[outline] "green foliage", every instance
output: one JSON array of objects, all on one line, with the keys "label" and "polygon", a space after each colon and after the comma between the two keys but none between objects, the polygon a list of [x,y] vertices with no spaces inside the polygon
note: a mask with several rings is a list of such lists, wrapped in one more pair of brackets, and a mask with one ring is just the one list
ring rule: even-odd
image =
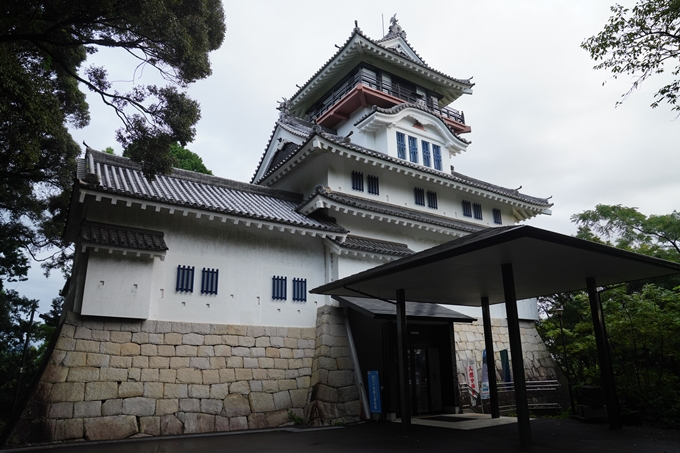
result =
[{"label": "green foliage", "polygon": [[[172,166],[176,168],[192,171],[209,175],[214,174],[204,164],[200,156],[186,148],[176,143],[170,144],[170,156],[172,160]],[[126,150],[123,156],[130,157]]]},{"label": "green foliage", "polygon": [[293,421],[294,425],[302,425],[305,423],[305,419],[301,417],[296,414],[291,410],[288,411],[289,418]]},{"label": "green foliage", "polygon": [[115,155],[115,152],[113,148],[109,146],[110,147],[105,148],[104,151],[106,153],[111,155]]},{"label": "green foliage", "polygon": [[615,79],[620,75],[631,75],[634,79],[631,89],[621,97],[625,100],[643,81],[655,74],[662,73],[669,69],[675,80],[661,87],[655,94],[655,99],[650,107],[654,108],[664,101],[672,106],[672,110],[680,112],[678,97],[680,93],[680,33],[680,0],[639,0],[632,10],[617,4],[611,7],[612,15],[602,31],[596,35],[585,40],[581,45],[598,64],[593,68],[610,70]]}]

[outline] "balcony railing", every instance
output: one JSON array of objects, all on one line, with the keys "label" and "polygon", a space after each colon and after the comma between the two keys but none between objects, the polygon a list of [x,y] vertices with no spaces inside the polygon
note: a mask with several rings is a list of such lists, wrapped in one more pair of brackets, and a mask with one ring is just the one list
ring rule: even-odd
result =
[{"label": "balcony railing", "polygon": [[350,92],[357,84],[361,84],[416,105],[421,104],[434,112],[440,116],[457,122],[465,125],[464,114],[456,109],[436,105],[431,98],[426,99],[420,94],[395,82],[385,84],[382,80],[375,77],[362,71],[358,71],[354,76],[349,79],[341,86],[334,91],[318,106],[308,113],[307,119],[311,121],[320,117],[334,105]]}]

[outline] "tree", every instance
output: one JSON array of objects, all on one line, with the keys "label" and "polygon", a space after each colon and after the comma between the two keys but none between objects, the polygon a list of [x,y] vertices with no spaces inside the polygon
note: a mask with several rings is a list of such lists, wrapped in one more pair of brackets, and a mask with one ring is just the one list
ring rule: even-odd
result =
[{"label": "tree", "polygon": [[633,76],[634,80],[631,87],[617,104],[623,102],[640,84],[653,75],[662,73],[669,69],[675,80],[661,87],[655,94],[651,108],[655,108],[664,101],[672,106],[672,110],[680,112],[678,97],[680,93],[680,6],[680,0],[639,0],[632,10],[617,4],[611,7],[613,14],[601,32],[585,40],[581,45],[598,64],[593,68],[610,70],[614,78],[624,74]]},{"label": "tree", "polygon": [[[141,163],[144,173],[149,177],[169,171],[174,161],[169,150],[173,143],[185,144],[193,139],[200,112],[198,104],[182,91],[188,84],[211,74],[208,53],[221,45],[225,31],[223,10],[219,0],[106,0],[90,2],[71,0],[48,2],[33,0],[8,0],[3,3],[3,13],[0,17],[0,289],[4,280],[26,278],[28,256],[53,245],[60,251],[66,246],[61,241],[75,165],[80,149],[69,134],[67,126],[84,127],[89,123],[88,106],[81,88],[85,86],[116,112],[123,123],[116,136],[134,161]],[[164,87],[137,85],[128,92],[119,92],[108,79],[106,68],[94,66],[83,67],[87,57],[101,48],[116,48],[125,51],[131,60],[138,62],[137,72],[149,67],[156,69],[170,84]],[[69,257],[58,251],[55,262],[65,266]]]},{"label": "tree", "polygon": [[[170,155],[173,160],[173,167],[205,174],[210,175],[214,174],[204,164],[200,156],[186,148],[176,143],[175,143],[170,146]],[[129,157],[125,152],[124,157]]]}]

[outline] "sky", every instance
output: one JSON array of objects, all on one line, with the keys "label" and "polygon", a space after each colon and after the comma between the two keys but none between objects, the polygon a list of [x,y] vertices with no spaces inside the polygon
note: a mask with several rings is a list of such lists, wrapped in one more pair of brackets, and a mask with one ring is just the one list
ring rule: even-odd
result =
[{"label": "sky", "polygon": [[[552,215],[533,218],[527,224],[571,235],[577,231],[569,216],[604,203],[637,207],[645,215],[670,213],[680,207],[680,120],[666,105],[650,109],[654,93],[668,77],[664,74],[649,79],[620,106],[614,106],[629,89],[632,79],[626,75],[614,80],[608,72],[593,70],[594,63],[579,44],[601,30],[610,15],[611,0],[547,0],[345,1],[337,3],[313,1],[224,1],[227,29],[223,46],[211,55],[213,75],[188,87],[189,95],[201,104],[202,118],[197,126],[196,140],[187,147],[201,156],[214,175],[249,183],[278,117],[277,101],[296,92],[335,52],[351,35],[355,19],[366,36],[379,40],[395,12],[409,42],[429,66],[455,78],[474,78],[473,94],[458,99],[450,106],[462,111],[473,132],[464,136],[473,143],[452,161],[456,171],[472,177],[541,197],[553,197]],[[98,150],[111,146],[119,154],[123,153],[114,133],[121,125],[116,116],[90,93],[91,125],[71,132],[76,140]],[[105,65],[116,88],[123,92],[135,83],[160,83],[150,70],[135,73],[134,63],[120,53],[108,51],[90,57],[91,64]],[[44,311],[64,283],[56,272],[46,281],[39,268],[32,268],[28,281],[14,286],[21,294],[40,299]],[[635,1],[618,1],[631,8]]]}]

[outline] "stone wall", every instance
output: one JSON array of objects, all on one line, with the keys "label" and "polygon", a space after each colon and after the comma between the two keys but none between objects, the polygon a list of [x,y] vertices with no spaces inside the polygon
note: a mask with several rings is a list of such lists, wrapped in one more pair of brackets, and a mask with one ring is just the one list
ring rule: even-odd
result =
[{"label": "stone wall", "polygon": [[[520,321],[520,327],[525,373],[526,380],[557,380],[556,366],[537,330],[533,321]],[[458,376],[459,383],[467,383],[464,371],[463,361],[473,359],[477,362],[479,377],[481,380],[482,355],[485,348],[484,338],[483,323],[479,320],[469,324],[455,324],[454,329]],[[509,340],[506,319],[495,318],[491,319],[497,377],[501,379],[502,367],[500,359],[500,350],[507,349],[511,360]]]},{"label": "stone wall", "polygon": [[[329,383],[330,388],[340,380],[344,389],[346,380],[335,373],[353,368],[347,363],[346,342],[341,347],[336,335],[340,330],[332,325],[328,335],[325,322],[318,329],[204,324],[156,321],[120,321],[83,319],[73,313],[68,313],[51,357],[38,385],[14,430],[8,444],[19,445],[60,441],[120,439],[137,435],[167,435],[252,429],[281,426],[291,423],[289,411],[302,418],[311,396],[312,367],[316,381]],[[347,399],[338,388],[338,401]],[[337,368],[323,361],[333,359]],[[323,339],[317,348],[318,332]]]}]

